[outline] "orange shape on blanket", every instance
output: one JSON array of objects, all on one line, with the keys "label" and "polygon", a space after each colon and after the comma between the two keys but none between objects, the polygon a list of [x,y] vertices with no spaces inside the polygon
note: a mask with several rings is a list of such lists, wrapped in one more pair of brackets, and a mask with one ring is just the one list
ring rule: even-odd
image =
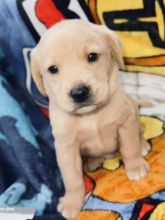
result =
[{"label": "orange shape on blanket", "polygon": [[80,215],[76,218],[71,220],[116,220],[120,217],[119,214],[109,211],[110,212],[100,211],[81,211]]},{"label": "orange shape on blanket", "polygon": [[165,141],[165,134],[164,134],[152,140],[152,149],[150,153],[147,157],[149,163],[151,168],[150,171],[146,177],[138,181],[130,181],[127,177],[123,166],[121,166],[117,170],[111,171],[103,169],[99,169],[98,171],[91,173],[87,173],[95,180],[96,186],[93,192],[94,195],[107,201],[116,202],[131,202],[148,196],[154,193],[165,189],[165,177],[164,173],[165,167],[165,149],[164,145]]}]

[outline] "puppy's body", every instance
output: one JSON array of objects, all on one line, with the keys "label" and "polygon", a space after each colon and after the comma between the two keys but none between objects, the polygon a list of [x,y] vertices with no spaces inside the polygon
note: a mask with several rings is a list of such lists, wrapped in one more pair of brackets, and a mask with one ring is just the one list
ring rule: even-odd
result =
[{"label": "puppy's body", "polygon": [[130,115],[134,115],[136,118],[137,111],[137,107],[132,105],[133,101],[128,98],[123,92],[118,90],[114,96],[113,96],[108,104],[97,110],[92,113],[86,114],[82,116],[77,116],[70,114],[68,118],[67,112],[62,112],[56,108],[56,110],[54,105],[50,103],[50,116],[52,124],[53,131],[57,141],[62,141],[67,142],[69,136],[73,143],[78,142],[79,147],[83,156],[95,156],[93,157],[103,156],[104,154],[114,152],[118,146],[118,130],[128,118]]},{"label": "puppy's body", "polygon": [[56,141],[56,151],[58,163],[61,171],[66,191],[65,196],[59,200],[58,210],[67,218],[76,216],[82,207],[85,196],[82,168],[82,156],[86,158],[87,166],[90,169],[94,169],[108,156],[119,148],[125,165],[126,172],[128,177],[135,180],[145,176],[148,170],[148,165],[141,155],[146,153],[148,149],[148,145],[143,138],[138,113],[138,105],[127,95],[123,91],[118,76],[118,67],[122,67],[123,63],[119,40],[115,34],[104,27],[85,22],[78,20],[71,20],[60,23],[49,30],[41,39],[38,45],[34,50],[32,56],[32,69],[33,77],[41,93],[49,96],[49,105],[50,119],[53,131]]}]

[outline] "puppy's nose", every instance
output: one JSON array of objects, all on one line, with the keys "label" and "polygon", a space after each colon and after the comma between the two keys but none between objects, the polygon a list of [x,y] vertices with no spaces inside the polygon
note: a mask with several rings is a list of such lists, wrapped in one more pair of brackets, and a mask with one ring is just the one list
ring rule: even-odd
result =
[{"label": "puppy's nose", "polygon": [[84,85],[81,85],[77,86],[71,89],[70,94],[70,95],[74,101],[74,102],[79,103],[85,102],[89,97],[90,95],[90,90],[88,86]]}]

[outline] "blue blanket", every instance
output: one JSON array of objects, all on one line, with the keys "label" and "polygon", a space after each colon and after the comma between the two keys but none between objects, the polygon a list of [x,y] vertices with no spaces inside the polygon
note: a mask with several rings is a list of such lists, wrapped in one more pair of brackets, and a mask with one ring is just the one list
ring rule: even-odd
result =
[{"label": "blue blanket", "polygon": [[0,152],[0,207],[14,206],[23,207],[34,207],[36,210],[36,220],[43,219],[43,220],[56,219],[61,219],[61,216],[56,211],[57,198],[63,193],[63,187],[61,177],[56,162],[53,144],[54,140],[51,134],[51,128],[48,120],[44,118],[37,106],[21,88],[13,89],[1,75],[0,78]]},{"label": "blue blanket", "polygon": [[0,207],[16,206],[19,207],[33,207],[36,209],[35,218],[37,220],[63,219],[56,209],[58,198],[64,194],[64,189],[59,169],[56,161],[56,157],[54,147],[54,141],[49,120],[41,111],[41,106],[36,104],[36,100],[44,106],[47,106],[48,100],[41,96],[37,90],[30,76],[30,51],[36,44],[36,40],[31,33],[23,20],[18,5],[24,1],[2,0],[0,3]]}]

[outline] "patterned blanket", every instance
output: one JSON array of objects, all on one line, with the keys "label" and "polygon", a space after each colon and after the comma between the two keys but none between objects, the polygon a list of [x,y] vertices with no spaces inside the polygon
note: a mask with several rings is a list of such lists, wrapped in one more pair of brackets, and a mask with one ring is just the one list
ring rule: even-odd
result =
[{"label": "patterned blanket", "polygon": [[84,180],[86,187],[86,202],[80,214],[75,220],[95,220],[99,219],[124,220],[165,220],[165,112],[165,23],[165,0],[140,0],[136,1],[124,0],[67,0],[63,1],[55,0],[1,0],[0,5],[0,207],[14,206],[19,207],[34,207],[36,210],[34,220],[59,220],[63,219],[56,209],[58,198],[64,194],[64,188],[59,169],[57,164],[50,124],[48,114],[48,100],[40,95],[31,79],[30,64],[30,53],[46,29],[63,19],[76,18],[85,19],[98,24],[103,24],[116,31],[122,41],[125,65],[125,70],[120,72],[121,78],[125,91],[134,97],[150,99],[154,104],[151,108],[140,108],[141,120],[145,128],[144,136],[151,144],[151,150],[147,157],[151,170],[147,177],[137,182],[128,180],[125,174],[122,162],[119,153],[115,158],[105,160],[101,167],[94,172],[84,174]]}]

